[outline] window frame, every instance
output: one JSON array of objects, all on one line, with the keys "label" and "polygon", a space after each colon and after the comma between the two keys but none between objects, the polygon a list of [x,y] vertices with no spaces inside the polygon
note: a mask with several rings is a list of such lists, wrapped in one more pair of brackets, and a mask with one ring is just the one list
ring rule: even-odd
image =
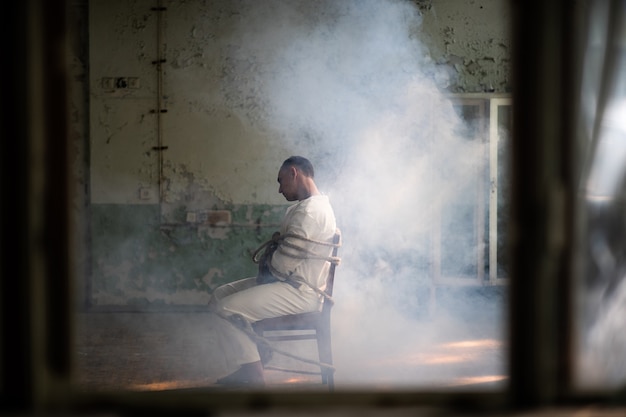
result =
[{"label": "window frame", "polygon": [[[515,2],[513,31],[515,72],[513,86],[515,96],[512,177],[513,184],[512,265],[510,317],[510,383],[507,391],[495,393],[455,392],[373,392],[293,393],[264,392],[230,393],[203,390],[142,393],[83,393],[72,391],[70,358],[72,326],[71,301],[73,254],[67,218],[72,207],[68,183],[71,174],[65,160],[69,145],[67,123],[67,82],[58,48],[66,41],[65,0],[41,1],[8,2],[6,13],[14,22],[2,26],[16,43],[5,53],[15,58],[17,70],[2,74],[19,88],[2,90],[3,109],[9,111],[0,124],[2,135],[14,139],[19,147],[2,146],[3,161],[14,158],[27,163],[18,164],[11,173],[0,178],[4,192],[15,191],[14,200],[1,202],[3,216],[9,214],[22,235],[17,246],[3,229],[2,248],[12,247],[14,255],[1,257],[3,273],[18,265],[18,279],[2,279],[2,340],[11,342],[2,346],[2,409],[24,411],[69,410],[79,412],[198,412],[239,409],[258,410],[270,407],[289,407],[293,409],[326,409],[337,407],[381,409],[386,408],[433,406],[449,410],[535,410],[546,406],[561,407],[626,404],[626,398],[608,390],[591,393],[574,392],[571,385],[572,351],[571,309],[575,231],[576,183],[572,168],[576,113],[576,73],[567,64],[577,64],[571,44],[576,38],[576,9],[557,1]],[[26,91],[25,101],[17,100],[19,91]],[[52,152],[41,159],[42,148]]]}]

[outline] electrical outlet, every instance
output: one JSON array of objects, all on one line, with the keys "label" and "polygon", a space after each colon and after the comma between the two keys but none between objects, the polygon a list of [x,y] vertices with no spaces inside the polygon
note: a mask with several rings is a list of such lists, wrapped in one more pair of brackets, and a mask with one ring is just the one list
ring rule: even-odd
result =
[{"label": "electrical outlet", "polygon": [[115,78],[109,77],[105,77],[101,79],[101,87],[104,89],[108,90],[112,90],[116,88],[115,83]]},{"label": "electrical outlet", "polygon": [[197,216],[195,212],[187,212],[186,217],[186,221],[189,223],[195,223],[197,220]]},{"label": "electrical outlet", "polygon": [[140,88],[140,77],[105,77],[101,79],[101,87],[106,90],[115,90],[136,89]]},{"label": "electrical outlet", "polygon": [[117,77],[115,80],[115,88],[120,89],[125,89],[129,88],[128,82],[128,78],[126,77]]},{"label": "electrical outlet", "polygon": [[151,191],[149,188],[143,187],[139,189],[139,198],[142,200],[147,200],[151,199],[152,195]]},{"label": "electrical outlet", "polygon": [[206,223],[208,219],[208,213],[206,212],[201,212],[197,214],[197,219],[198,223]]},{"label": "electrical outlet", "polygon": [[136,89],[140,88],[140,81],[139,77],[128,77],[127,80],[129,89]]}]

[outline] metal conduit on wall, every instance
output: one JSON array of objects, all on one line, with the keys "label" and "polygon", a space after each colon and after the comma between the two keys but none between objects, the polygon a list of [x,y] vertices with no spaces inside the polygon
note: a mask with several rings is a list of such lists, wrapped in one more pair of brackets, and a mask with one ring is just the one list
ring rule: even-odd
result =
[{"label": "metal conduit on wall", "polygon": [[166,61],[163,51],[163,15],[167,9],[162,4],[162,0],[157,0],[157,6],[151,9],[155,12],[157,17],[156,40],[156,58],[153,62],[157,72],[157,82],[156,105],[155,113],[156,117],[156,138],[157,144],[153,149],[157,152],[158,160],[158,195],[159,211],[162,207],[164,192],[163,153],[168,147],[164,146],[163,133],[163,124],[162,115],[168,111],[163,106],[163,65]]}]

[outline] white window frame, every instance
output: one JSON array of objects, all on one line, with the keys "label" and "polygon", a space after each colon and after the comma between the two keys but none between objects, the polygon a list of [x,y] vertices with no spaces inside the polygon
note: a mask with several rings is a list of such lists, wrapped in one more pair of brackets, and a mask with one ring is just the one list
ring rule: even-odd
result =
[{"label": "white window frame", "polygon": [[[478,106],[479,118],[486,121],[477,127],[477,134],[483,137],[486,148],[485,158],[488,158],[489,180],[489,191],[485,182],[479,180],[476,198],[476,215],[474,219],[476,234],[475,250],[476,270],[474,277],[464,276],[445,275],[442,270],[442,220],[440,212],[436,217],[432,231],[432,249],[431,256],[432,268],[431,273],[433,286],[469,286],[504,285],[508,283],[508,277],[497,276],[498,268],[489,268],[489,276],[486,276],[484,243],[485,239],[485,224],[486,214],[484,210],[488,210],[488,249],[489,265],[497,265],[498,253],[498,226],[497,219],[498,214],[497,193],[499,188],[498,179],[498,144],[503,139],[499,137],[497,112],[500,106],[512,106],[512,99],[509,95],[485,94],[471,94],[455,95],[450,98],[455,105],[472,106]],[[485,176],[483,169],[475,174],[480,178]],[[489,194],[488,204],[485,203],[487,191]]]}]

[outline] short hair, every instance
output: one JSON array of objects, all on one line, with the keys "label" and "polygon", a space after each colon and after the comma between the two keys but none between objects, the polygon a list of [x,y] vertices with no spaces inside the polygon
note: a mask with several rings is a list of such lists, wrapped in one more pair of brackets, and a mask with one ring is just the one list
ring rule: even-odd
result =
[{"label": "short hair", "polygon": [[301,156],[291,156],[283,162],[282,167],[289,167],[293,166],[299,169],[307,176],[314,179],[314,170],[313,166],[309,160]]}]

